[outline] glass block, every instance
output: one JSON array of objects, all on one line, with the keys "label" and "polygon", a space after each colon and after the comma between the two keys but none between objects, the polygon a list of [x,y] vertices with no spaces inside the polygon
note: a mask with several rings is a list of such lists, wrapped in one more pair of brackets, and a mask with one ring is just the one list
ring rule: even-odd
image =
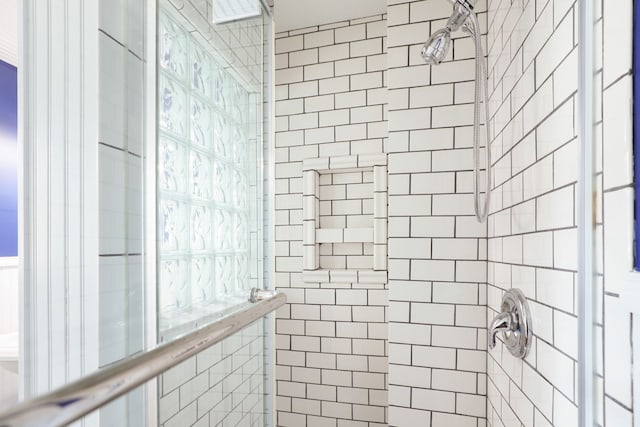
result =
[{"label": "glass block", "polygon": [[211,199],[213,194],[212,185],[213,185],[211,172],[212,164],[212,159],[203,153],[193,150],[190,154],[190,170],[191,178],[190,191],[193,196],[204,199]]},{"label": "glass block", "polygon": [[237,165],[244,166],[247,162],[247,148],[248,142],[246,136],[241,127],[237,126],[233,126],[232,130],[233,152],[234,161]]},{"label": "glass block", "polygon": [[195,205],[191,207],[191,225],[190,229],[191,237],[191,251],[203,251],[212,248],[213,233],[212,226],[212,212],[207,206]]},{"label": "glass block", "polygon": [[240,209],[246,209],[248,206],[248,185],[246,175],[238,169],[233,169],[233,185],[235,189],[234,196],[234,205]]},{"label": "glass block", "polygon": [[228,296],[233,294],[235,288],[234,271],[234,266],[233,257],[229,256],[215,256],[216,263],[215,266],[215,282],[216,300],[223,300]]},{"label": "glass block", "polygon": [[174,81],[166,77],[161,77],[159,89],[160,127],[162,129],[180,136],[186,136],[187,122],[187,96],[184,88]]},{"label": "glass block", "polygon": [[244,125],[246,122],[248,114],[247,115],[248,101],[248,94],[241,84],[234,82],[230,85],[230,95],[229,99],[233,101],[230,104],[230,110],[232,117],[236,124],[240,125]]},{"label": "glass block", "polygon": [[232,178],[232,171],[230,167],[224,163],[217,160],[214,164],[214,200],[219,203],[228,204],[232,204],[233,183]]},{"label": "glass block", "polygon": [[164,260],[160,262],[160,287],[159,291],[160,309],[162,313],[167,313],[173,310],[185,307],[189,304],[190,300],[189,291],[189,274],[187,261],[179,259],[172,259],[168,260]]},{"label": "glass block", "polygon": [[189,215],[188,205],[182,202],[170,200],[161,200],[160,207],[160,216],[159,220],[160,232],[160,242],[162,251],[185,251],[189,249],[188,245],[189,241],[187,227]]},{"label": "glass block", "polygon": [[246,214],[239,213],[235,215],[235,223],[234,236],[235,246],[236,250],[241,251],[245,251],[248,249],[249,241],[249,237],[248,218]]},{"label": "glass block", "polygon": [[214,146],[215,154],[219,157],[227,159],[232,159],[232,153],[232,128],[225,117],[220,114],[216,114],[214,118]]},{"label": "glass block", "polygon": [[227,74],[227,78],[223,90],[226,101],[225,110],[231,115],[233,120],[235,121],[237,120],[234,114],[239,102],[242,100],[235,98],[237,94],[236,86],[237,88],[237,83],[231,75]]},{"label": "glass block", "polygon": [[249,276],[249,266],[248,257],[245,255],[240,255],[236,257],[236,288],[235,295],[241,295],[246,294],[250,287]]},{"label": "glass block", "polygon": [[205,101],[197,97],[192,97],[191,104],[191,125],[190,138],[192,143],[206,149],[210,149],[214,136],[213,115],[213,111],[211,107],[209,107]]},{"label": "glass block", "polygon": [[191,297],[192,303],[212,302],[215,298],[214,277],[214,268],[213,257],[197,257],[192,259],[191,266],[191,287],[192,285]]},{"label": "glass block", "polygon": [[159,139],[158,156],[158,176],[159,186],[161,190],[183,193],[187,193],[187,182],[188,178],[187,165],[187,150],[185,146],[169,138],[161,136]]},{"label": "glass block", "polygon": [[199,44],[191,43],[190,72],[190,84],[193,91],[207,98],[210,98],[212,93],[212,59],[203,48],[198,45]]},{"label": "glass block", "polygon": [[[262,53],[249,51],[255,37],[257,47],[262,41],[261,27],[253,28],[247,23],[229,24],[209,40],[196,39],[169,10],[160,5],[159,27],[157,103],[158,165],[158,251],[160,323],[161,332],[196,319],[204,313],[194,307],[219,300],[229,307],[239,301],[229,296],[245,296],[247,287],[260,285],[261,265],[254,257],[261,256],[259,242],[262,238],[257,210],[261,210],[260,198],[254,185],[262,155],[262,101],[260,85],[262,77]],[[236,50],[241,63],[247,61],[251,64],[229,64],[221,57],[214,56],[219,48]],[[258,91],[255,95],[244,87],[245,78]],[[206,3],[198,0],[196,6],[210,10]]]},{"label": "glass block", "polygon": [[213,98],[216,105],[222,110],[226,110],[227,98],[226,100],[227,94],[226,88],[228,84],[229,77],[225,70],[221,67],[217,66],[214,71],[213,92]]},{"label": "glass block", "polygon": [[182,80],[186,75],[187,53],[187,41],[185,32],[174,22],[167,15],[163,14],[160,16],[159,31],[159,62],[161,67]]},{"label": "glass block", "polygon": [[233,249],[233,218],[231,212],[221,209],[216,209],[214,216],[214,231],[215,249],[221,251],[227,251]]}]

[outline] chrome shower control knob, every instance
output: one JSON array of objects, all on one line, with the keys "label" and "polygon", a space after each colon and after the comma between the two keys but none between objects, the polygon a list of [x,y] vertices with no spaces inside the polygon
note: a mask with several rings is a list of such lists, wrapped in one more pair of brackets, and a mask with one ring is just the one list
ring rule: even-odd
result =
[{"label": "chrome shower control knob", "polygon": [[506,291],[503,297],[501,307],[501,313],[496,316],[489,326],[488,333],[488,343],[490,350],[496,347],[496,337],[498,333],[502,333],[505,345],[514,357],[521,358],[525,358],[530,348],[532,336],[530,310],[526,298],[522,292],[518,289],[513,288]]},{"label": "chrome shower control knob", "polygon": [[250,294],[248,300],[249,302],[254,303],[270,298],[274,297],[277,293],[277,291],[271,290],[265,290],[257,288],[253,288],[250,290]]}]

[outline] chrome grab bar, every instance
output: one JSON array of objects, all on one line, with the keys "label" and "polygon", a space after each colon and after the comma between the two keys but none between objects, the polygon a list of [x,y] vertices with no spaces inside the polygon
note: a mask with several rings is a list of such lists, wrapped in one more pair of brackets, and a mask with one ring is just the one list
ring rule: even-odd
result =
[{"label": "chrome grab bar", "polygon": [[210,324],[199,328],[166,344],[159,345],[147,351],[133,355],[48,393],[23,402],[0,414],[0,427],[54,427],[68,425],[159,375],[176,365],[239,331],[285,304],[287,295],[277,292],[252,289],[251,296],[260,294],[261,299],[255,299],[250,306]]}]

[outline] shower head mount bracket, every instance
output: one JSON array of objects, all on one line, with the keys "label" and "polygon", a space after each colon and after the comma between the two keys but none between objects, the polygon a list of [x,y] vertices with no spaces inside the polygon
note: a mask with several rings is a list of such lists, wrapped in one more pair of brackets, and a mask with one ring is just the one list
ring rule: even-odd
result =
[{"label": "shower head mount bracket", "polygon": [[449,0],[454,6],[459,5],[469,10],[473,10],[475,5],[475,0]]}]

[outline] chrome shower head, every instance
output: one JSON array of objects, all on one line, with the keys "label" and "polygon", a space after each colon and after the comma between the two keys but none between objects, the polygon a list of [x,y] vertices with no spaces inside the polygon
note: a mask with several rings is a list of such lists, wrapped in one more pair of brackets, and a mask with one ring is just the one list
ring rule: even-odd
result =
[{"label": "chrome shower head", "polygon": [[452,14],[448,20],[445,28],[438,30],[432,34],[428,41],[424,45],[421,52],[423,58],[428,65],[438,65],[443,61],[447,54],[451,40],[451,32],[460,29],[465,23],[470,14],[473,7],[473,0],[449,0],[453,5],[453,10]]},{"label": "chrome shower head", "polygon": [[451,32],[449,28],[446,27],[435,32],[424,45],[421,52],[423,58],[428,65],[439,65],[444,59],[447,54],[451,39]]},{"label": "chrome shower head", "polygon": [[[474,111],[473,140],[474,170],[473,176],[474,200],[474,211],[479,223],[487,220],[491,198],[492,178],[490,115],[488,105],[487,75],[484,55],[482,47],[480,27],[474,10],[475,0],[449,0],[453,5],[453,11],[445,27],[434,32],[422,48],[421,54],[425,62],[430,65],[438,65],[446,58],[451,41],[451,32],[461,29],[469,34],[473,40],[475,47],[475,88]],[[480,108],[482,104],[485,113],[484,128],[486,133],[485,144],[485,176],[486,180],[484,201],[481,201],[479,154],[481,141],[480,130]]]}]

